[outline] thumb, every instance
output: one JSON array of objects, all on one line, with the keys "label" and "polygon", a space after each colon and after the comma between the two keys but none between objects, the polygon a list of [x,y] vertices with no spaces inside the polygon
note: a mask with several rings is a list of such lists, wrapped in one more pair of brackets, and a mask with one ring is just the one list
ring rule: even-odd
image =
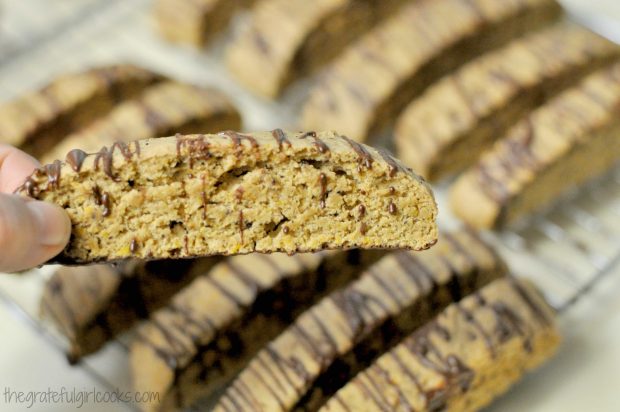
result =
[{"label": "thumb", "polygon": [[61,252],[70,238],[71,226],[69,218],[63,209],[55,205],[49,203],[27,199],[16,195],[0,194],[0,272],[13,272],[38,266]]}]

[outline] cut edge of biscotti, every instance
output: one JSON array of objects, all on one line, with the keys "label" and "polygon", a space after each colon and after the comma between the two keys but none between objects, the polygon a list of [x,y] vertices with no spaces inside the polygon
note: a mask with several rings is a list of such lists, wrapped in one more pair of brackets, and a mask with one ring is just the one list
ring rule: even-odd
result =
[{"label": "cut edge of biscotti", "polygon": [[241,254],[253,252],[309,252],[327,249],[376,248],[400,248],[422,250],[432,246],[437,240],[436,205],[432,191],[425,181],[388,154],[360,144],[334,132],[286,132],[279,129],[270,132],[243,134],[227,131],[214,135],[176,136],[115,144],[96,153],[70,152],[64,163],[58,161],[35,171],[16,192],[60,205],[67,211],[73,223],[72,236],[68,247],[53,260],[66,263],[89,263],[133,258],[152,259]]},{"label": "cut edge of biscotti", "polygon": [[459,177],[450,189],[449,198],[451,207],[455,214],[470,225],[480,228],[494,228],[517,224],[528,215],[551,205],[571,186],[577,186],[608,171],[620,161],[620,142],[617,138],[620,127],[615,111],[620,103],[620,64],[616,63],[589,75],[576,86],[565,91],[527,116],[491,148],[482,155],[478,162]]},{"label": "cut edge of biscotti", "polygon": [[377,411],[395,410],[398,405],[407,405],[410,410],[433,410],[468,411],[479,410],[505,392],[528,372],[550,359],[558,349],[561,339],[554,317],[555,313],[531,283],[509,277],[497,280],[483,288],[477,293],[449,306],[437,317],[413,333],[400,344],[381,356],[367,369],[359,374],[331,398],[320,411],[350,411],[354,410]]}]

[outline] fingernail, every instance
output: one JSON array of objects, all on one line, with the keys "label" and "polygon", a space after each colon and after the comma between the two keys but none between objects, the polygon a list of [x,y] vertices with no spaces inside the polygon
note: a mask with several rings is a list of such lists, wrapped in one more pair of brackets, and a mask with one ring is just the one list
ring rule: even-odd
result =
[{"label": "fingernail", "polygon": [[62,209],[55,205],[49,203],[38,201],[26,202],[26,206],[30,211],[31,215],[34,217],[38,231],[36,239],[40,245],[49,246],[57,246],[66,244],[69,240],[71,228],[68,216]]}]

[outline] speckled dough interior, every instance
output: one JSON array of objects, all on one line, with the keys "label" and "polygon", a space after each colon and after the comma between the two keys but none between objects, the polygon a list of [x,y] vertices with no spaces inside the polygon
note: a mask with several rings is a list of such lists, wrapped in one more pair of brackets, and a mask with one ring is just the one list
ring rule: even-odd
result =
[{"label": "speckled dough interior", "polygon": [[203,255],[282,251],[290,253],[333,248],[394,248],[425,249],[436,241],[436,206],[430,189],[419,177],[386,154],[333,133],[288,133],[277,131],[244,135],[232,132],[210,135],[180,136],[118,144],[90,156],[78,151],[68,154],[68,163],[48,165],[35,172],[20,189],[22,193],[61,205],[68,211],[73,223],[73,239],[58,260],[66,262],[88,262],[129,258],[177,258]]}]

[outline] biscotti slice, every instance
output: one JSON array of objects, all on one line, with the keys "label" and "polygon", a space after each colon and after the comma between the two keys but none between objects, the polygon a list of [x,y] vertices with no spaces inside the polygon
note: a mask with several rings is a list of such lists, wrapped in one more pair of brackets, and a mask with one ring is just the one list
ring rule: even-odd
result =
[{"label": "biscotti slice", "polygon": [[112,110],[120,101],[135,97],[151,84],[163,80],[161,76],[140,68],[128,65],[119,65],[96,68],[83,72],[61,76],[40,90],[22,96],[0,106],[0,141],[17,147],[38,158],[67,135],[83,127]]},{"label": "biscotti slice", "polygon": [[504,43],[523,33],[544,25],[555,19],[560,13],[559,6],[552,0],[418,0],[406,5],[394,17],[387,20],[356,42],[329,67],[311,91],[302,113],[302,126],[313,128],[333,128],[358,140],[364,140],[372,133],[389,124],[404,106],[422,92],[425,87],[456,68],[467,60]]},{"label": "biscotti slice", "polygon": [[359,371],[369,365],[376,356],[394,345],[453,301],[476,290],[505,273],[505,267],[494,252],[471,232],[462,231],[454,235],[442,234],[436,247],[424,253],[401,251],[387,256],[371,267],[356,281],[345,288],[332,294],[298,317],[294,324],[258,354],[227,389],[214,411],[268,411],[317,410],[325,400]]},{"label": "biscotti slice", "polygon": [[423,96],[411,103],[398,120],[395,132],[395,142],[401,159],[425,177],[436,180],[463,169],[476,161],[479,153],[488,148],[525,114],[582,77],[609,63],[620,55],[620,47],[584,28],[572,23],[563,22],[553,27],[517,40],[505,47],[476,59],[431,87]]},{"label": "biscotti slice", "polygon": [[301,76],[309,74],[332,59],[347,45],[378,22],[396,10],[407,0],[264,0],[256,5],[251,15],[249,25],[233,42],[227,51],[227,63],[230,70],[240,82],[255,93],[270,98],[277,97],[284,87]]},{"label": "biscotti slice", "polygon": [[225,29],[236,12],[253,4],[255,0],[157,0],[154,7],[154,16],[160,32],[167,40],[177,43],[186,44],[197,47],[201,47],[208,43],[213,37]]},{"label": "biscotti slice", "polygon": [[481,159],[456,181],[450,191],[450,202],[455,214],[473,226],[487,228],[496,227],[512,223],[519,218],[549,204],[564,191],[610,169],[620,158],[620,118],[617,111],[620,106],[620,64],[615,64],[591,75],[574,88],[569,89],[529,115],[511,130],[487,152],[482,155]]},{"label": "biscotti slice", "polygon": [[393,248],[426,249],[436,242],[436,205],[430,187],[409,169],[386,153],[355,142],[334,132],[287,133],[281,130],[271,132],[244,134],[225,132],[215,135],[193,135],[136,141],[130,144],[117,144],[90,155],[77,151],[68,154],[66,163],[55,162],[34,172],[17,192],[60,205],[68,212],[73,224],[72,236],[68,246],[55,260],[67,263],[81,263],[130,258],[154,259],[187,257],[218,254],[227,255],[255,252],[305,252],[339,248]]},{"label": "biscotti slice", "polygon": [[440,315],[382,356],[369,368],[357,376],[334,396],[320,411],[421,411],[471,412],[480,410],[506,391],[529,371],[538,367],[555,353],[561,340],[554,318],[554,312],[530,283],[511,279],[501,279],[495,281],[478,292],[447,308]]},{"label": "biscotti slice", "polygon": [[171,296],[185,286],[196,277],[208,271],[219,259],[215,257],[194,260],[138,262],[134,260],[120,266],[97,265],[77,267],[60,267],[45,284],[40,305],[41,317],[51,322],[54,326],[68,341],[67,357],[71,363],[78,361],[81,357],[97,351],[108,341],[133,325],[137,320],[147,318],[149,314],[167,304]]},{"label": "biscotti slice", "polygon": [[255,254],[231,257],[216,267],[208,274],[199,278],[174,297],[172,304],[153,315],[138,331],[138,339],[131,345],[130,356],[131,370],[135,391],[155,391],[161,395],[161,402],[141,405],[146,410],[171,410],[186,406],[202,395],[213,393],[233,377],[261,347],[285,328],[295,316],[322,296],[347,282],[382,255],[379,251],[362,252],[350,251],[346,252],[326,252],[288,256],[280,254],[267,255]]},{"label": "biscotti slice", "polygon": [[43,163],[50,163],[57,159],[64,159],[66,154],[73,149],[80,149],[86,152],[95,152],[105,145],[110,146],[118,141],[126,141],[129,137],[133,140],[168,135],[178,132],[183,134],[202,133],[211,133],[223,130],[238,130],[241,126],[240,114],[224,94],[214,89],[197,87],[176,82],[168,81],[151,87],[136,99],[122,103],[108,114],[90,126],[67,137],[51,151],[42,157]]}]

